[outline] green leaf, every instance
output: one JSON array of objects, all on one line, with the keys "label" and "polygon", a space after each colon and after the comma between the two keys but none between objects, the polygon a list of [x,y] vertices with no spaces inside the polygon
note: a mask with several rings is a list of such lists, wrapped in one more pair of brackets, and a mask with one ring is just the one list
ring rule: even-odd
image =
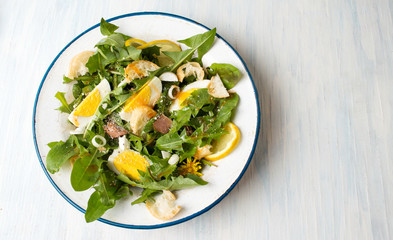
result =
[{"label": "green leaf", "polygon": [[139,184],[131,180],[125,175],[121,173],[117,176],[117,180],[118,178],[119,180],[132,186],[136,186]]},{"label": "green leaf", "polygon": [[184,142],[183,139],[182,140],[177,132],[170,132],[166,134],[157,139],[156,144],[157,147],[161,150],[167,151],[176,150],[181,151],[182,149],[182,143]]},{"label": "green leaf", "polygon": [[166,178],[174,172],[175,169],[176,171],[177,166],[176,164],[172,165],[171,166],[168,162],[168,158],[166,159],[162,159],[161,153],[160,151],[156,151],[158,152],[159,156],[149,155],[147,156],[152,163],[149,167],[151,173],[155,179],[160,180],[161,180],[162,177]]},{"label": "green leaf", "polygon": [[144,187],[149,189],[156,190],[178,190],[186,188],[193,187],[199,185],[205,185],[208,183],[195,175],[188,174],[186,177],[181,176],[175,177],[170,178],[172,179],[166,179],[156,182],[150,182],[145,184]]},{"label": "green leaf", "polygon": [[208,68],[208,72],[212,75],[214,75],[218,74],[226,88],[229,89],[233,88],[239,81],[241,77],[240,72],[237,68],[230,64],[222,63],[214,63]]},{"label": "green leaf", "polygon": [[192,143],[184,143],[183,146],[183,151],[180,156],[180,161],[181,161],[187,158],[192,157],[194,156],[197,149],[198,144],[197,141],[193,141]]},{"label": "green leaf", "polygon": [[214,121],[212,125],[207,131],[209,133],[213,133],[223,126],[228,122],[229,122],[232,114],[232,110],[236,107],[239,101],[239,96],[235,93],[234,93],[230,95],[230,97],[223,99],[220,100],[219,106],[216,112],[215,116],[216,116]]},{"label": "green leaf", "polygon": [[129,60],[127,59],[138,60],[140,58],[142,51],[141,49],[136,49],[136,48],[132,46],[127,46],[129,47],[119,48],[119,59],[122,60]]},{"label": "green leaf", "polygon": [[74,190],[77,191],[83,191],[88,189],[94,185],[96,183],[99,176],[99,165],[96,158],[97,150],[96,150],[94,154],[91,156],[89,155],[80,157],[80,158],[75,161],[71,174],[71,184]]},{"label": "green leaf", "polygon": [[64,143],[61,141],[57,142],[51,142],[46,145],[50,148],[52,148],[59,143]]},{"label": "green leaf", "polygon": [[63,92],[57,92],[55,95],[55,96],[61,103],[63,105],[56,110],[60,110],[62,112],[67,113],[71,113],[73,109],[72,110],[72,106],[69,105],[66,100],[64,95],[66,94]]},{"label": "green leaf", "polygon": [[96,220],[102,216],[106,211],[114,206],[109,206],[102,203],[101,198],[101,194],[97,191],[95,191],[90,197],[88,203],[87,210],[86,208],[85,218],[86,222],[91,222]]},{"label": "green leaf", "polygon": [[199,52],[198,53],[198,58],[195,60],[200,63],[203,56],[211,47],[214,41],[216,32],[216,28],[211,30],[204,33],[193,36],[184,40],[180,40],[177,42],[183,43],[190,47],[190,49],[185,50],[177,52],[168,52],[164,51],[163,53],[171,58],[175,61],[175,64],[172,66],[170,71],[176,70],[182,63],[186,61],[190,61],[195,51]]},{"label": "green leaf", "polygon": [[74,84],[72,88],[72,91],[74,98],[82,98],[81,92],[82,94],[82,90],[81,86],[83,86],[83,83],[76,83],[78,84]]},{"label": "green leaf", "polygon": [[125,43],[125,41],[123,35],[118,33],[114,33],[105,38],[101,39],[96,45],[96,46],[100,46],[104,45],[113,46],[119,48],[123,47]]},{"label": "green leaf", "polygon": [[192,56],[195,51],[194,49],[193,49],[182,50],[184,51],[173,52],[163,51],[163,53],[169,57],[174,60],[175,64],[171,67],[170,71],[175,71],[183,62],[188,61],[190,60]]},{"label": "green leaf", "polygon": [[207,53],[211,47],[214,41],[216,33],[216,28],[213,29],[202,34],[199,34],[183,40],[178,41],[178,42],[183,43],[190,47],[191,49],[196,50],[197,48],[198,56],[198,61],[201,61],[203,55]]},{"label": "green leaf", "polygon": [[177,111],[174,111],[172,115],[173,120],[171,130],[170,128],[170,132],[175,132],[179,130],[182,127],[190,120],[192,113],[192,111],[190,107],[187,106]]},{"label": "green leaf", "polygon": [[104,69],[105,67],[106,66],[117,61],[117,57],[116,55],[112,50],[111,52],[111,48],[106,46],[101,46],[103,47],[98,47],[97,50],[98,54],[100,54],[100,69]]},{"label": "green leaf", "polygon": [[153,46],[149,47],[142,49],[142,55],[143,59],[151,61],[153,61],[157,58],[156,57],[160,55],[160,47],[156,46]]},{"label": "green leaf", "polygon": [[189,106],[192,109],[194,109],[194,115],[205,105],[214,103],[212,96],[208,93],[208,89],[206,88],[202,88],[192,92],[191,96],[190,96],[184,101],[183,105]]},{"label": "green leaf", "polygon": [[97,186],[95,186],[95,189],[101,193],[101,202],[105,205],[106,205],[110,206],[115,204],[115,201],[127,195],[128,195],[128,190],[127,186],[122,184],[122,182],[118,180],[116,175],[114,172],[110,171],[105,171],[101,173],[99,177]]},{"label": "green leaf", "polygon": [[75,154],[73,144],[73,140],[74,136],[72,136],[65,142],[60,141],[58,142],[53,142],[48,144],[51,148],[51,149],[48,153],[46,160],[46,163],[48,171],[53,174],[59,171],[60,167],[71,157]]},{"label": "green leaf", "polygon": [[142,192],[141,196],[132,202],[131,205],[133,205],[145,202],[147,199],[151,198],[152,195],[159,192],[159,190],[148,189],[144,189]]},{"label": "green leaf", "polygon": [[73,81],[75,80],[67,77],[68,76],[63,75],[63,83],[69,83]]},{"label": "green leaf", "polygon": [[86,66],[88,69],[90,74],[91,74],[95,72],[99,69],[100,69],[100,54],[97,52],[91,56],[86,64]]},{"label": "green leaf", "polygon": [[201,185],[206,185],[208,182],[205,181],[198,176],[196,175],[191,174],[187,174],[187,176],[186,177],[192,180],[198,184]]},{"label": "green leaf", "polygon": [[107,170],[105,170],[100,173],[98,184],[95,187],[96,191],[92,194],[89,200],[88,205],[85,216],[86,222],[90,222],[95,220],[102,216],[107,210],[115,206],[116,201],[126,196],[130,193],[128,186],[124,184],[119,180],[114,172]]},{"label": "green leaf", "polygon": [[107,36],[108,36],[114,33],[119,27],[113,24],[107,22],[102,18],[101,17],[100,30],[101,34]]}]

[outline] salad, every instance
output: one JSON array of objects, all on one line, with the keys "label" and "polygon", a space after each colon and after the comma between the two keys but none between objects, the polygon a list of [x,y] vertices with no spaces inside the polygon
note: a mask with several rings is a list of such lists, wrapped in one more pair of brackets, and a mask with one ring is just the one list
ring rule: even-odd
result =
[{"label": "salad", "polygon": [[[214,43],[216,29],[181,40],[177,43],[167,40],[158,40],[147,43],[140,39],[136,39],[116,31],[118,27],[101,19],[100,30],[104,38],[95,45],[95,51],[85,51],[76,55],[70,62],[69,71],[63,78],[63,83],[72,85],[72,101],[67,101],[65,92],[57,92],[55,96],[62,105],[57,109],[67,115],[69,121],[74,127],[67,140],[48,143],[50,150],[46,159],[46,166],[49,172],[53,174],[59,171],[62,165],[69,161],[73,164],[70,178],[72,187],[76,191],[94,190],[89,199],[85,215],[86,222],[91,222],[101,217],[106,211],[115,206],[116,201],[124,197],[135,194],[137,187],[143,191],[130,204],[145,204],[152,215],[161,220],[172,219],[182,208],[176,204],[174,191],[195,186],[208,184],[203,178],[202,170],[207,165],[216,166],[213,162],[223,158],[234,149],[240,138],[240,131],[230,120],[239,100],[239,96],[232,89],[241,78],[240,70],[228,63],[214,63],[204,69],[202,59]],[[183,50],[178,43],[182,44]]]}]

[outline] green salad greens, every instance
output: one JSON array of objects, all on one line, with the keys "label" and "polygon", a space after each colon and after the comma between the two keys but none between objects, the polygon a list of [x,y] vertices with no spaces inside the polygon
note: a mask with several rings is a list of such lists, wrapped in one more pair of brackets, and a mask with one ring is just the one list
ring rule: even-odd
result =
[{"label": "green salad greens", "polygon": [[73,99],[67,102],[66,93],[58,92],[55,96],[62,104],[57,110],[69,115],[70,123],[76,127],[67,140],[49,143],[50,150],[46,159],[46,166],[49,172],[55,174],[68,161],[72,162],[71,185],[75,191],[94,190],[88,202],[85,218],[88,223],[99,218],[109,209],[114,207],[117,200],[133,194],[135,188],[143,188],[142,193],[130,204],[136,204],[151,201],[166,190],[171,191],[207,184],[202,178],[201,170],[207,165],[215,165],[204,157],[214,153],[213,143],[229,132],[225,129],[239,101],[239,96],[233,91],[227,91],[235,86],[241,78],[239,70],[228,63],[215,63],[205,69],[201,60],[215,42],[216,28],[180,41],[186,49],[182,50],[177,43],[166,40],[159,40],[148,43],[115,31],[119,28],[101,18],[100,31],[104,37],[95,46],[95,52],[85,52],[76,56],[70,64],[70,74],[63,76],[63,83],[71,85]]}]

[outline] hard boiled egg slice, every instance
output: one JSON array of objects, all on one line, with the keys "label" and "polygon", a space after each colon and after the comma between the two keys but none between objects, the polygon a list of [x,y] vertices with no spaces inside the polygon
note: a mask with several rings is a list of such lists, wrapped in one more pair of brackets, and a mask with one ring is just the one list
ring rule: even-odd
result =
[{"label": "hard boiled egg slice", "polygon": [[146,171],[149,164],[146,158],[143,157],[140,153],[130,149],[129,143],[125,136],[119,137],[119,148],[117,149],[109,156],[107,166],[113,171],[117,174],[123,173],[131,179],[136,180],[140,180],[140,175],[138,170],[142,171]]},{"label": "hard boiled egg slice", "polygon": [[130,122],[133,132],[133,133],[138,135],[139,130],[143,127],[141,124],[146,123],[149,119],[155,115],[154,109],[152,109],[159,99],[161,95],[162,88],[162,84],[160,78],[155,77],[148,82],[139,90],[128,99],[119,115],[124,120]]},{"label": "hard boiled egg slice", "polygon": [[180,109],[183,107],[182,104],[195,90],[204,88],[208,88],[208,86],[210,82],[210,80],[202,80],[200,81],[196,81],[189,84],[184,87],[184,89],[177,94],[175,99],[170,107],[170,112],[175,111]]},{"label": "hard boiled egg slice", "polygon": [[92,119],[98,107],[107,94],[109,94],[111,90],[109,83],[106,79],[103,79],[87,96],[71,113],[68,118],[70,122],[74,124],[78,128],[74,131],[71,131],[71,134],[81,134]]}]

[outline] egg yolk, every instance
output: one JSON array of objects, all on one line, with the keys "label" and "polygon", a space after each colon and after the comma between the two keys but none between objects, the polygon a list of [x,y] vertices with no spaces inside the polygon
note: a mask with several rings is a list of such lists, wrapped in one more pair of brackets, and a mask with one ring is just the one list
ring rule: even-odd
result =
[{"label": "egg yolk", "polygon": [[151,96],[151,90],[150,86],[149,86],[145,85],[147,86],[142,87],[142,89],[136,93],[134,94],[127,100],[123,109],[123,111],[128,112],[130,112],[136,108],[140,106],[146,106],[149,104]]},{"label": "egg yolk", "polygon": [[79,105],[75,110],[74,114],[75,116],[88,117],[93,115],[98,107],[101,101],[101,97],[100,93],[98,89],[94,89],[93,91],[89,93],[89,94]]},{"label": "egg yolk", "polygon": [[195,92],[193,91],[197,90],[197,88],[192,88],[194,89],[190,89],[184,92],[180,92],[178,96],[177,97],[178,101],[179,99],[179,105],[181,106],[186,99],[190,96],[191,96],[192,92]]},{"label": "egg yolk", "polygon": [[142,171],[146,171],[149,164],[145,158],[140,154],[136,152],[129,150],[125,150],[117,156],[115,157],[113,161],[114,165],[119,172],[121,172],[132,179],[137,180],[141,179],[138,170]]}]

